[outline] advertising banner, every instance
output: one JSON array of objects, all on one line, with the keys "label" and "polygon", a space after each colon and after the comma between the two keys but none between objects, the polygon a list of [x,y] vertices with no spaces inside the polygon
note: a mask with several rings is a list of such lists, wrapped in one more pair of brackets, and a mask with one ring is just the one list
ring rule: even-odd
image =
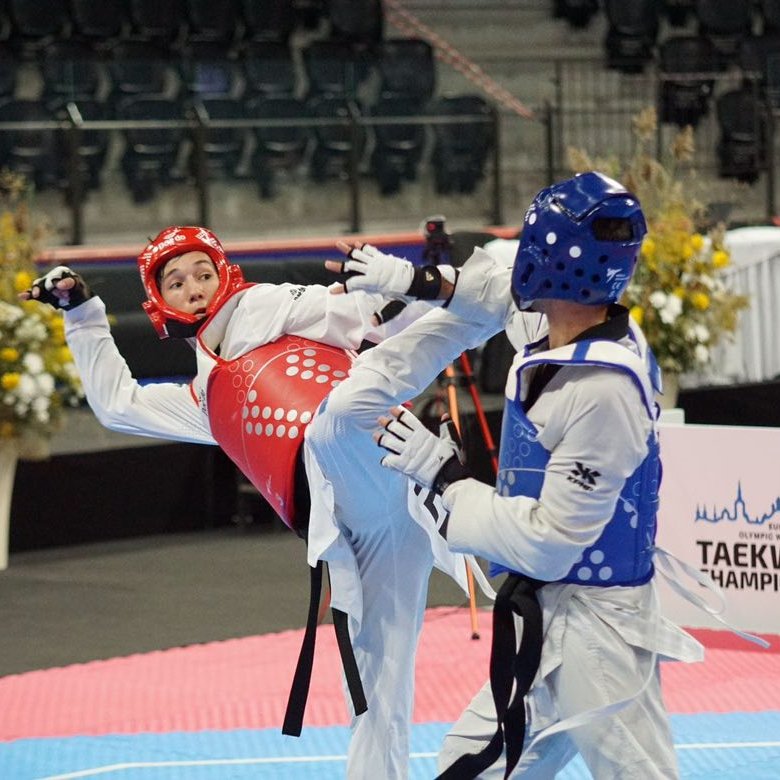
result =
[{"label": "advertising banner", "polygon": [[[657,545],[711,578],[720,588],[727,601],[722,615],[731,625],[742,630],[780,634],[780,429],[730,426],[662,425],[660,434],[663,475],[660,493]],[[659,575],[658,579],[665,615],[683,626],[723,628],[720,623],[673,592]],[[681,576],[680,581],[714,606],[718,601],[702,587]]]}]

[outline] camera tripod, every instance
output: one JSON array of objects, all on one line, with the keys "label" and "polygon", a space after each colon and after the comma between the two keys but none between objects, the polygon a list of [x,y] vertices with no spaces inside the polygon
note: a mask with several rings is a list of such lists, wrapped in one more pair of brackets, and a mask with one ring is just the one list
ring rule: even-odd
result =
[{"label": "camera tripod", "polygon": [[[439,382],[444,391],[434,396],[433,404],[438,403],[445,408],[462,442],[463,434],[458,398],[458,389],[461,384],[467,388],[473,405],[486,451],[491,461],[494,476],[498,475],[498,452],[487,419],[467,351],[463,352],[455,363],[448,365],[440,377]],[[445,227],[446,221],[443,216],[438,215],[425,219],[423,233],[426,242],[422,255],[424,262],[436,265],[450,261],[452,245]],[[474,582],[471,570],[467,568],[472,639],[478,639],[479,635]]]}]

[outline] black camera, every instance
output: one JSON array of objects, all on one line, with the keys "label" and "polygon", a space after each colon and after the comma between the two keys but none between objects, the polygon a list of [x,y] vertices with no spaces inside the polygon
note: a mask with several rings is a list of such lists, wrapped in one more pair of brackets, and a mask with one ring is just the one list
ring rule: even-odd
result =
[{"label": "black camera", "polygon": [[425,245],[422,255],[424,262],[436,265],[450,262],[450,253],[452,246],[449,234],[446,230],[446,219],[441,214],[427,218],[424,222],[423,231]]}]

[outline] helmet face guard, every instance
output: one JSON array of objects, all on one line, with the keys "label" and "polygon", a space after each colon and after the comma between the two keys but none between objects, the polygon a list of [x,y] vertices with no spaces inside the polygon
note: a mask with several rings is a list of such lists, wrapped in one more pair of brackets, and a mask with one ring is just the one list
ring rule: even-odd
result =
[{"label": "helmet face guard", "polygon": [[[223,301],[244,284],[243,275],[239,266],[229,263],[219,239],[208,229],[194,226],[174,226],[165,229],[147,245],[138,258],[139,271],[147,299],[142,305],[161,339],[169,336],[186,337],[194,335],[203,322]],[[158,276],[164,265],[171,259],[193,251],[202,251],[213,261],[219,280],[218,289],[209,303],[205,318],[180,311],[168,305],[163,298],[159,289]]]},{"label": "helmet face guard", "polygon": [[619,183],[597,172],[587,172],[540,191],[526,213],[512,275],[512,295],[519,308],[525,308],[536,299],[563,299],[589,305],[603,305],[617,301],[628,286],[647,227],[639,201]]}]

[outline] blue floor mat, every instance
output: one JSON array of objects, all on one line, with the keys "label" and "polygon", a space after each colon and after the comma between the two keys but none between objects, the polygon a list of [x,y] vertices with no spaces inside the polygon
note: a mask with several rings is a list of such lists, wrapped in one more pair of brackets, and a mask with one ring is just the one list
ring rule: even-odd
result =
[{"label": "blue floor mat", "polygon": [[[335,780],[344,777],[349,731],[343,727],[306,728],[301,738],[285,737],[276,729],[35,739],[22,739],[0,744],[0,777],[4,780],[69,780],[79,778],[103,778],[107,780],[274,780]],[[780,712],[676,715],[671,718],[682,778],[739,780],[776,780],[780,775]],[[410,780],[429,780],[436,776],[436,753],[449,724],[432,723],[414,725],[411,746]],[[558,777],[562,780],[589,780],[590,775],[578,757]]]}]

